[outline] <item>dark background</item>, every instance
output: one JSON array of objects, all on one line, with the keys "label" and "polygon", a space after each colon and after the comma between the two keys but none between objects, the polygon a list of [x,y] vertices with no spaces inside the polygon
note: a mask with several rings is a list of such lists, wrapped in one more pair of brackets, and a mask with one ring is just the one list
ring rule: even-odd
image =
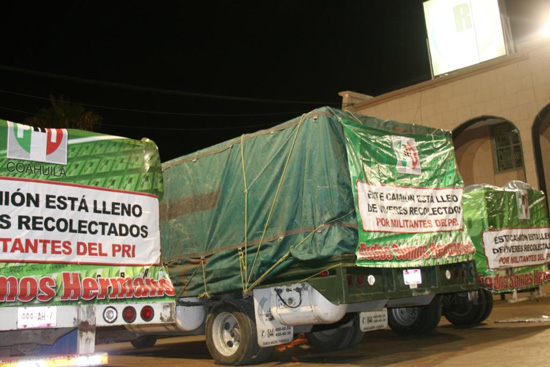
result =
[{"label": "dark background", "polygon": [[[157,143],[163,161],[195,151],[228,139],[275,125],[322,106],[341,107],[340,91],[349,90],[374,96],[431,79],[422,0],[303,1],[299,0],[281,1],[213,1],[69,2],[17,2],[0,5],[2,20],[0,75],[0,118],[21,122],[49,104],[48,95],[61,96],[103,116],[101,132],[134,138],[149,137]],[[548,0],[506,0],[505,4],[510,20],[514,40],[519,43],[541,27]]]}]

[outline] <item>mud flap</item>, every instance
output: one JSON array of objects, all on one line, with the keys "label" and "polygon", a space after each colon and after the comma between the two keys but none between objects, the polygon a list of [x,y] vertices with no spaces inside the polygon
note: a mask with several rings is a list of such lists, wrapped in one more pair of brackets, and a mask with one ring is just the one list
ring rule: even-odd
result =
[{"label": "mud flap", "polygon": [[258,342],[260,347],[264,347],[288,343],[292,341],[294,336],[293,327],[282,324],[276,320],[274,318],[270,311],[271,303],[271,291],[268,287],[267,289],[254,289],[254,308]]}]

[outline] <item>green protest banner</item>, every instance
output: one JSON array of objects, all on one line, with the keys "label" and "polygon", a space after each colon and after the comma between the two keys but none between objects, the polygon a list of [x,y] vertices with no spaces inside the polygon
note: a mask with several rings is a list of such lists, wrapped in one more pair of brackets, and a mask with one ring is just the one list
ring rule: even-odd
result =
[{"label": "green protest banner", "polygon": [[134,301],[174,296],[174,290],[160,259],[159,199],[163,194],[162,175],[157,147],[152,141],[145,139],[141,141],[72,129],[38,129],[0,119],[0,306],[14,306],[35,303],[53,305],[92,302]]},{"label": "green protest banner", "polygon": [[450,132],[413,125],[408,126],[392,121],[378,121],[375,125],[352,120],[343,120],[350,173],[356,202],[359,233],[359,244],[356,252],[358,265],[381,267],[415,267],[454,263],[473,259],[474,248],[464,230],[462,211],[463,182],[457,170]]},{"label": "green protest banner", "polygon": [[467,187],[463,199],[465,225],[476,248],[476,267],[481,285],[487,289],[496,293],[533,288],[547,282],[550,278],[548,267],[550,260],[550,225],[544,193],[523,182],[513,181],[502,187],[487,185],[475,185]]}]

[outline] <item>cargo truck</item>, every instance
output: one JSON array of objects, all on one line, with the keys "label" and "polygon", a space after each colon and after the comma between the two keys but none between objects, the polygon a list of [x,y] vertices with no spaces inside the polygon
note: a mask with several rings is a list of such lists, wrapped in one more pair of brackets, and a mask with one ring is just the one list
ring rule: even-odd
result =
[{"label": "cargo truck", "polygon": [[161,231],[163,260],[176,291],[178,321],[171,330],[137,326],[134,331],[148,335],[205,334],[208,349],[217,363],[232,365],[259,363],[269,358],[274,346],[290,342],[304,332],[312,346],[326,351],[344,348],[359,343],[364,332],[389,326],[398,333],[413,334],[427,333],[437,326],[442,313],[453,313],[456,299],[476,299],[478,289],[473,246],[463,227],[462,206],[463,182],[457,170],[450,132],[439,129],[364,116],[324,107],[269,129],[245,135],[163,163],[164,196],[161,202]]},{"label": "cargo truck", "polygon": [[127,331],[125,326],[173,324],[175,318],[174,288],[161,261],[159,222],[159,199],[162,195],[161,163],[156,145],[147,138],[141,141],[71,129],[40,129],[0,119],[0,359],[9,360],[12,366],[31,362],[61,365],[106,364],[105,354],[94,355],[96,340],[131,340],[137,346],[145,346],[155,339]]},{"label": "cargo truck", "polygon": [[530,293],[530,298],[544,295],[541,289],[542,285],[550,280],[548,265],[550,261],[550,222],[544,193],[521,181],[512,181],[501,187],[484,184],[467,186],[463,197],[464,219],[468,233],[476,248],[476,268],[481,288],[478,302],[464,300],[447,318],[456,325],[469,325],[481,323],[490,315],[493,305],[493,296],[511,296],[508,302],[512,303],[528,299],[527,297],[519,298],[517,293]]}]

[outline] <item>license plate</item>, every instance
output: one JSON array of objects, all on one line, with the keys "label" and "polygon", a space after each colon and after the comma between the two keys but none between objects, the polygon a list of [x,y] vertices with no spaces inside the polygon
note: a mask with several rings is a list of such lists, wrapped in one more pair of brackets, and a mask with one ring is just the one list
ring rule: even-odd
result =
[{"label": "license plate", "polygon": [[378,330],[386,328],[388,325],[387,308],[379,311],[372,311],[360,312],[360,330],[364,332]]},{"label": "license plate", "polygon": [[56,307],[50,306],[46,307],[22,307],[18,308],[18,318],[17,327],[20,329],[31,328],[54,327],[56,326]]},{"label": "license plate", "polygon": [[408,284],[410,288],[415,288],[420,284],[422,284],[421,270],[419,269],[405,269],[404,271],[403,269],[404,281],[407,286]]}]

